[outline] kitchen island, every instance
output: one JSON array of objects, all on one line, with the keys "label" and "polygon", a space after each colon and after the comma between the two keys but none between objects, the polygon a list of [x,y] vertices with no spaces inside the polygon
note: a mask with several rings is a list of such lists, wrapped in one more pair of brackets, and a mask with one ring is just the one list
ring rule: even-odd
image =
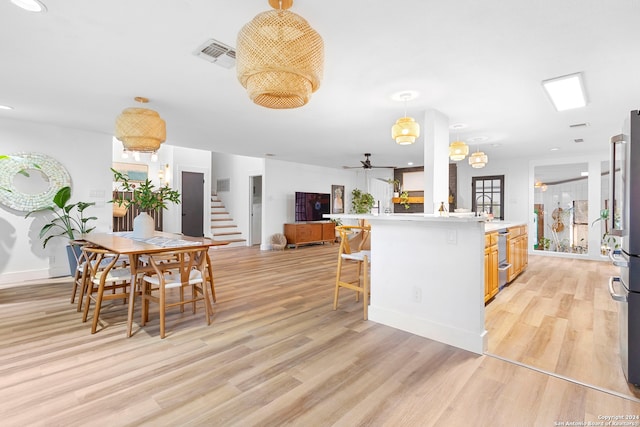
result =
[{"label": "kitchen island", "polygon": [[484,322],[484,271],[485,225],[484,219],[479,217],[444,217],[420,214],[394,214],[390,215],[331,215],[327,217],[345,220],[366,219],[371,225],[371,295],[369,313],[370,320],[474,352],[482,355],[486,345],[486,332]]},{"label": "kitchen island", "polygon": [[487,222],[481,217],[466,216],[462,217],[418,214],[366,215],[342,214],[326,216],[347,221],[367,220],[371,225],[371,295],[369,313],[370,320],[477,353],[482,354],[486,347],[486,332],[484,322],[484,308],[486,292],[485,267],[486,234],[523,227],[522,223]]}]

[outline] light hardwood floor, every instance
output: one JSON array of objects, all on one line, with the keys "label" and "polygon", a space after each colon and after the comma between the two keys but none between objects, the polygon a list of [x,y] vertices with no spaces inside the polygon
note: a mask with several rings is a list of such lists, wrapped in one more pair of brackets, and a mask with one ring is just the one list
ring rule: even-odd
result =
[{"label": "light hardwood floor", "polygon": [[[640,414],[640,404],[489,356],[480,356],[362,319],[361,305],[347,292],[342,292],[338,311],[331,310],[337,246],[324,245],[277,252],[262,252],[254,248],[230,248],[211,251],[215,270],[217,298],[213,323],[206,327],[202,306],[197,315],[173,311],[167,318],[167,339],[159,339],[157,312],[152,312],[152,321],[125,339],[126,307],[117,303],[103,312],[103,329],[93,335],[69,301],[71,282],[65,279],[5,286],[0,291],[0,426],[52,425],[133,426],[195,425],[218,426],[365,426],[553,426],[555,422],[598,421],[599,416]],[[564,363],[571,365],[571,356]]]},{"label": "light hardwood floor", "polygon": [[640,390],[626,382],[619,360],[618,343],[618,305],[610,297],[607,285],[608,277],[618,273],[619,269],[606,262],[560,258],[530,255],[528,269],[494,298],[486,307],[486,328],[489,333],[488,353],[493,354],[582,382],[640,399]]}]

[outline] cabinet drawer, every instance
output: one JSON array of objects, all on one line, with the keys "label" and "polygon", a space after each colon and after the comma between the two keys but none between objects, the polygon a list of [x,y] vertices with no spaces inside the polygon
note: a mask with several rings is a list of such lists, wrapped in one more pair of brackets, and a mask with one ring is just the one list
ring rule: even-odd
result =
[{"label": "cabinet drawer", "polygon": [[485,236],[485,248],[492,246],[497,245],[498,241],[498,233],[496,232],[492,232],[490,233],[486,233]]}]

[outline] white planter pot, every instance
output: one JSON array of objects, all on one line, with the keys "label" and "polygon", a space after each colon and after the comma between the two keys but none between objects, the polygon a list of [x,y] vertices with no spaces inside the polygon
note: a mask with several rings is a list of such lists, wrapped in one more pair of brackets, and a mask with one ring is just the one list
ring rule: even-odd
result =
[{"label": "white planter pot", "polygon": [[155,228],[154,225],[154,220],[147,212],[142,212],[134,218],[133,223],[133,237],[142,238],[148,238],[153,236]]}]

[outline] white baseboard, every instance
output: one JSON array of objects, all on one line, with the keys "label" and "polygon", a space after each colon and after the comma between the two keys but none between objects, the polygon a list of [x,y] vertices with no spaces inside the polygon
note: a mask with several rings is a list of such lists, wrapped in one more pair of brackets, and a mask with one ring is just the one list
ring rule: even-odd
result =
[{"label": "white baseboard", "polygon": [[440,342],[478,354],[483,354],[486,347],[486,330],[480,333],[458,329],[447,325],[438,324],[423,318],[412,316],[378,307],[372,306],[369,307],[368,316],[369,320]]}]

